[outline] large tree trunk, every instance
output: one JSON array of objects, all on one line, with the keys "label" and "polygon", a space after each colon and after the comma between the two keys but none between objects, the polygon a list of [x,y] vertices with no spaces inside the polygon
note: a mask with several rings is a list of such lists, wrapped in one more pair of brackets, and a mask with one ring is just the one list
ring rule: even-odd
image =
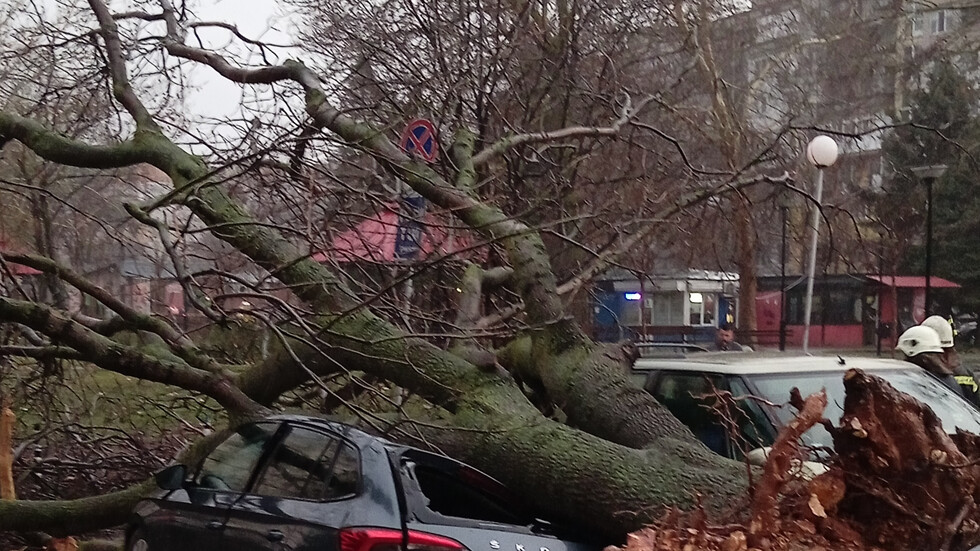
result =
[{"label": "large tree trunk", "polygon": [[727,511],[746,498],[745,467],[717,456],[699,444],[682,438],[661,441],[645,450],[629,449],[549,420],[528,418],[523,426],[514,426],[515,418],[488,418],[488,431],[480,435],[457,433],[458,439],[441,447],[454,456],[479,467],[511,487],[521,489],[522,494],[542,509],[613,538],[640,527],[661,516],[667,508],[693,509],[699,497],[713,516]]}]

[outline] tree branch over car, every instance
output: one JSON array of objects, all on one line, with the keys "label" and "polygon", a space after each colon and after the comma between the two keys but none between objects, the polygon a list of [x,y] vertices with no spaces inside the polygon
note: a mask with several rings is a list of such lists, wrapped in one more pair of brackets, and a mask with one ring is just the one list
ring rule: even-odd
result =
[{"label": "tree branch over car", "polygon": [[[148,164],[165,173],[171,185],[166,201],[128,208],[128,214],[156,228],[181,283],[191,278],[180,270],[170,227],[154,216],[155,210],[173,207],[196,218],[237,258],[246,259],[263,283],[275,280],[288,299],[270,296],[265,302],[279,317],[262,316],[278,337],[264,359],[240,364],[221,361],[159,319],[135,311],[69,268],[33,255],[4,255],[7,259],[57,276],[112,312],[132,331],[159,335],[170,354],[164,355],[120,343],[50,306],[0,297],[0,319],[29,327],[46,338],[35,350],[7,349],[29,357],[48,355],[79,358],[105,369],[198,392],[219,402],[233,421],[266,413],[283,394],[328,374],[358,375],[406,389],[427,404],[432,418],[419,418],[416,430],[396,430],[395,435],[411,440],[419,435],[526,493],[530,501],[610,535],[640,526],[670,507],[691,507],[698,496],[713,513],[722,510],[745,492],[744,466],[712,454],[658,402],[628,379],[622,347],[594,342],[573,318],[561,292],[580,288],[683,210],[725,194],[737,194],[754,185],[788,185],[788,173],[731,176],[702,189],[679,195],[603,253],[587,258],[562,287],[540,224],[499,200],[505,193],[481,186],[485,178],[499,179],[529,146],[576,142],[581,164],[597,149],[626,140],[653,96],[611,111],[603,102],[597,124],[573,124],[516,132],[495,132],[456,120],[449,164],[430,165],[410,156],[388,137],[396,121],[361,120],[322,86],[330,77],[297,60],[252,67],[237,64],[220,51],[185,44],[185,30],[192,26],[169,0],[160,0],[158,12],[112,12],[102,0],[91,0],[113,98],[131,116],[131,135],[102,146],[71,138],[10,111],[0,112],[0,140],[18,141],[48,162],[102,169]],[[311,243],[302,243],[251,213],[251,206],[232,192],[219,168],[172,136],[177,132],[143,102],[146,96],[130,73],[137,52],[119,29],[131,19],[165,28],[162,42],[171,63],[205,65],[232,82],[301,94],[305,119],[295,124],[297,138],[308,140],[307,155],[324,155],[336,148],[348,152],[347,164],[366,158],[431,203],[493,249],[484,262],[470,259],[458,286],[462,295],[458,315],[453,316],[460,342],[452,347],[414,333],[384,316],[379,305],[366,303],[352,280],[335,262],[315,260]],[[60,526],[103,527],[123,522],[125,509],[146,490],[142,485],[107,498],[57,504],[45,502],[0,503],[0,530],[54,530]],[[498,343],[472,332],[491,302],[518,321]],[[534,402],[511,374],[486,367],[500,364],[535,386]],[[392,426],[410,426],[415,419],[396,418]],[[303,310],[286,308],[290,299],[303,303]],[[331,141],[321,151],[314,138]],[[286,109],[287,97],[274,97]]]}]

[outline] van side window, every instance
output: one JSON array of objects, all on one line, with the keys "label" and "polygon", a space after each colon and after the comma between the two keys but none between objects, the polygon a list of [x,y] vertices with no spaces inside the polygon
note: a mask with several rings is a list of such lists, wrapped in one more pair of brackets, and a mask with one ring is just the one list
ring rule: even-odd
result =
[{"label": "van side window", "polygon": [[672,414],[692,431],[696,437],[710,449],[718,454],[728,456],[729,442],[727,431],[720,421],[717,413],[713,410],[716,400],[709,396],[717,390],[726,390],[727,386],[722,376],[715,374],[680,372],[662,372],[652,395],[669,410]]}]

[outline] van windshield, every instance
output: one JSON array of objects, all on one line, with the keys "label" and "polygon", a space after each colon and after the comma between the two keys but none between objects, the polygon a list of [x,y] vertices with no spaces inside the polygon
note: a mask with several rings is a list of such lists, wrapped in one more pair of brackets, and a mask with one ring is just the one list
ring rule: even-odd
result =
[{"label": "van windshield", "polygon": [[[940,419],[946,432],[953,433],[957,428],[980,435],[980,412],[939,381],[924,371],[916,369],[895,369],[891,370],[876,370],[871,373],[884,379],[898,390],[910,395],[929,406]],[[824,416],[836,424],[842,415],[844,399],[843,371],[835,372],[807,372],[752,375],[748,376],[765,400],[778,404],[786,404],[792,387],[797,387],[804,397],[825,387],[829,403]],[[806,445],[817,447],[833,447],[832,437],[822,426],[816,425],[803,436]],[[782,425],[792,420],[795,412],[789,405],[774,410]]]}]

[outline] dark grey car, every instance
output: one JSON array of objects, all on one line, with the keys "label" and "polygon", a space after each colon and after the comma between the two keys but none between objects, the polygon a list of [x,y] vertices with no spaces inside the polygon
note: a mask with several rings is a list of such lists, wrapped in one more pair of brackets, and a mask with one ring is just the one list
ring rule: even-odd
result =
[{"label": "dark grey car", "polygon": [[396,551],[594,551],[598,546],[560,538],[569,534],[535,514],[497,481],[455,460],[374,437],[343,424],[306,416],[279,416],[238,427],[194,469],[173,465],[156,476],[162,492],[137,504],[127,532],[127,549],[134,551],[159,550],[199,551],[225,548],[246,551]]}]

